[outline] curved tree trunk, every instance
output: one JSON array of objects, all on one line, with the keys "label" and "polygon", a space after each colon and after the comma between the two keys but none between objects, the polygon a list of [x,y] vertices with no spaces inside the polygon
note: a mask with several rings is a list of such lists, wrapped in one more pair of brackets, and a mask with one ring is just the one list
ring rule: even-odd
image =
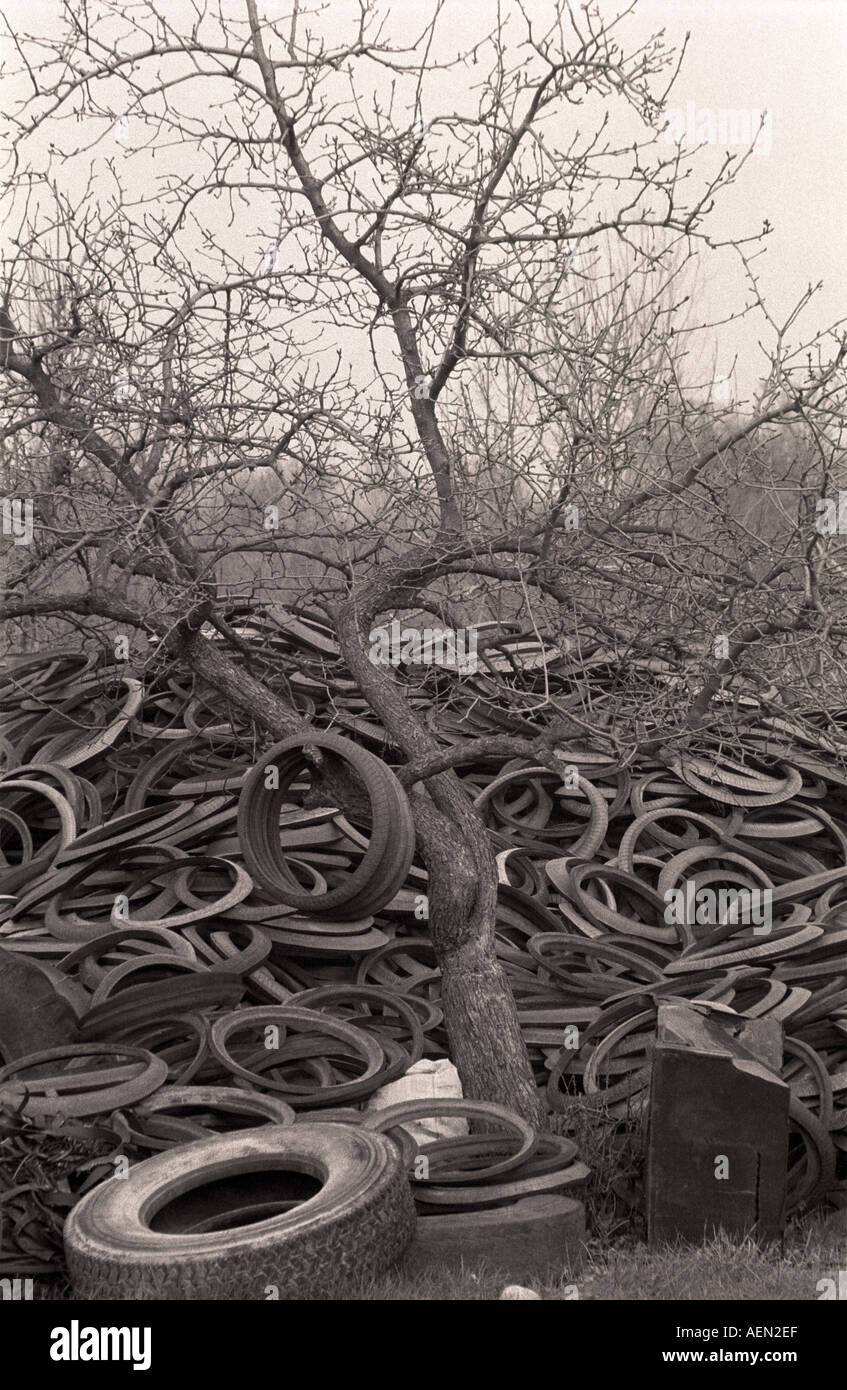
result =
[{"label": "curved tree trunk", "polygon": [[[543,1097],[535,1085],[514,1002],[507,979],[487,940],[490,933],[489,924],[473,921],[457,922],[454,916],[443,922],[432,922],[432,934],[442,973],[442,1001],[452,1058],[458,1070],[466,1097],[497,1102],[514,1110],[537,1128],[543,1127],[545,1112]],[[444,937],[456,928],[468,927],[467,940],[454,950],[444,947]]]},{"label": "curved tree trunk", "polygon": [[[495,951],[497,892],[496,866],[486,827],[454,771],[438,773],[411,791],[410,800],[419,848],[429,875],[429,929],[441,971],[444,1017],[453,1059],[467,1097],[503,1103],[539,1127],[545,1112],[533,1075],[509,984]],[[394,740],[409,760],[431,758],[440,748],[414,712],[389,669],[371,664],[362,627],[369,619],[366,597],[360,592],[355,605],[336,605],[332,615],[349,670]]]}]

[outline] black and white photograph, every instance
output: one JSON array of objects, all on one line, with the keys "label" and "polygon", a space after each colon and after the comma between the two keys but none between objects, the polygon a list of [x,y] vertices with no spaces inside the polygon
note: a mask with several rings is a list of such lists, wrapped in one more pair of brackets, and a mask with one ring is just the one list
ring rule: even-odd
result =
[{"label": "black and white photograph", "polygon": [[[547,1301],[543,1331],[620,1374],[697,1364],[789,1365],[808,1378],[847,1295],[847,259],[847,4],[827,0],[10,0],[0,7],[2,259],[0,346],[0,1330],[42,1376],[174,1372],[177,1344],[197,1346],[199,1383],[213,1385],[219,1335],[243,1375],[282,1348],[280,1301],[323,1304],[284,1347],[385,1356],[391,1323],[373,1303]],[[498,1316],[493,1336],[542,1345],[519,1314]],[[401,1356],[425,1366],[431,1336],[416,1323]]]}]

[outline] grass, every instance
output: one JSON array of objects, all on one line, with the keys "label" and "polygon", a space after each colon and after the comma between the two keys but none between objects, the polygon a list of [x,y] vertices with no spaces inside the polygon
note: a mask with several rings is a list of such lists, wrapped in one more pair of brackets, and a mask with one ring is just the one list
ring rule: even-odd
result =
[{"label": "grass", "polygon": [[[833,1277],[847,1262],[847,1237],[827,1234],[819,1220],[791,1225],[782,1244],[761,1249],[751,1240],[736,1242],[722,1235],[702,1246],[677,1245],[652,1251],[642,1243],[626,1238],[610,1248],[593,1239],[586,1242],[584,1263],[579,1271],[563,1269],[559,1277],[544,1282],[529,1278],[524,1284],[549,1300],[633,1301],[720,1300],[730,1301],[765,1300],[815,1301],[820,1298],[819,1280]],[[504,1273],[481,1264],[452,1270],[445,1268],[414,1276],[397,1271],[361,1287],[352,1298],[371,1301],[473,1301],[497,1299],[505,1284],[515,1281]]]}]

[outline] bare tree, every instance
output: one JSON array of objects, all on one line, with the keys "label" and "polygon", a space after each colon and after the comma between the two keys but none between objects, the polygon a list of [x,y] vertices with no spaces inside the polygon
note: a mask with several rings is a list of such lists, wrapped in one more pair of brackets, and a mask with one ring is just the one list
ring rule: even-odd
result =
[{"label": "bare tree", "polygon": [[[467,1095],[502,1100],[535,1119],[540,1107],[511,994],[493,948],[498,877],[488,834],[460,775],[462,763],[484,754],[562,768],[562,740],[594,738],[622,761],[677,744],[710,723],[716,697],[745,670],[765,690],[775,668],[801,683],[813,649],[820,686],[843,674],[844,624],[831,604],[844,591],[838,540],[816,530],[814,503],[839,491],[844,349],[833,331],[792,343],[792,323],[771,323],[773,362],[755,402],[723,413],[693,399],[689,355],[695,332],[715,329],[691,316],[694,272],[711,252],[734,250],[763,316],[753,265],[756,235],[729,248],[713,232],[713,208],[745,161],[728,153],[711,172],[665,136],[665,106],[680,59],[658,36],[639,41],[631,5],[615,19],[556,0],[540,28],[519,5],[468,54],[456,53],[447,33],[451,5],[435,0],[417,35],[392,40],[386,7],[362,3],[351,28],[299,6],[271,23],[253,1],[122,5],[65,5],[54,37],[15,36],[22,99],[9,118],[10,189],[17,231],[0,318],[0,364],[9,389],[3,456],[37,516],[33,544],[18,551],[5,589],[5,616],[21,624],[48,616],[106,636],[130,630],[156,638],[156,660],[177,660],[272,736],[310,730],[294,703],[249,669],[249,648],[226,618],[234,595],[311,602],[329,617],[347,668],[398,751],[429,882],[429,928],[442,971],[445,1022]],[[416,709],[403,674],[369,659],[373,625],[413,610],[455,625],[492,619],[485,675],[525,729],[445,748]],[[516,628],[617,669],[614,699],[560,709],[541,680],[524,689],[496,641]],[[656,657],[689,688],[647,679]],[[791,425],[792,460],[774,453],[773,433]]]}]

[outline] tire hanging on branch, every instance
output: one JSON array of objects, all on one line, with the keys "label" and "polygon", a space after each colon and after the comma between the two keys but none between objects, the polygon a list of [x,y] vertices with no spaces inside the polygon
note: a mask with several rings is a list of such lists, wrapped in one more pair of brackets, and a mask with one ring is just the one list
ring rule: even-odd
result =
[{"label": "tire hanging on branch", "polygon": [[[415,840],[412,817],[406,794],[393,772],[376,756],[340,736],[316,732],[305,739],[299,735],[276,744],[249,773],[240,792],[237,828],[245,862],[255,884],[275,901],[313,916],[339,920],[360,918],[378,912],[392,900],[404,882],[412,862]],[[360,784],[370,804],[370,833],[367,847],[356,869],[340,884],[323,893],[310,893],[298,881],[279,842],[280,811],[299,775],[311,766],[305,749],[319,749],[321,760],[330,768],[337,766]],[[266,775],[269,768],[276,769],[275,786],[268,788]]]}]

